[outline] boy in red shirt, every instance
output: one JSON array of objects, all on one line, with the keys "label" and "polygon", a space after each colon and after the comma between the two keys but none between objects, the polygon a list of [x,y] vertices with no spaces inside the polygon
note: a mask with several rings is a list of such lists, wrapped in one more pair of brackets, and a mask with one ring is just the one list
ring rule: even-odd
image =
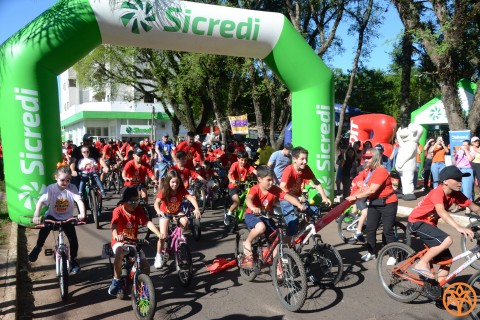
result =
[{"label": "boy in red shirt", "polygon": [[154,173],[150,166],[146,163],[142,161],[143,149],[137,148],[134,154],[134,159],[126,163],[123,169],[122,173],[122,177],[124,181],[124,186],[134,186],[141,185],[141,197],[147,201],[148,203],[148,199],[146,185],[146,177],[147,175],[153,180],[155,184],[158,184],[158,181],[154,174]]},{"label": "boy in red shirt", "polygon": [[[278,187],[273,185],[274,179],[274,174],[272,169],[265,165],[257,166],[258,184],[252,187],[247,195],[246,202],[247,207],[245,217],[246,226],[251,230],[244,244],[244,258],[241,265],[243,267],[249,267],[253,265],[252,248],[252,241],[261,235],[265,233],[267,237],[272,232],[277,228],[272,222],[272,220],[259,216],[263,210],[270,212],[273,211],[273,206],[276,200],[282,197],[291,204],[295,205],[302,212],[308,209],[301,204],[297,197],[285,192]],[[276,247],[273,256],[277,255],[277,249]]]},{"label": "boy in red shirt", "polygon": [[254,174],[256,175],[257,173],[254,167],[248,164],[248,154],[244,151],[239,151],[237,155],[238,159],[237,162],[233,163],[230,168],[228,175],[229,185],[228,183],[229,195],[232,199],[232,203],[229,209],[225,214],[224,220],[224,224],[228,226],[230,225],[234,210],[238,207],[240,203],[239,194],[240,193],[239,186],[240,188],[239,182],[244,182],[248,175]]},{"label": "boy in red shirt", "polygon": [[187,160],[187,156],[185,152],[183,151],[178,151],[176,155],[176,164],[169,169],[169,172],[173,170],[177,172],[180,178],[183,183],[185,189],[189,189],[189,184],[190,178],[194,180],[197,179],[206,183],[206,180],[194,170],[186,166]]},{"label": "boy in red shirt", "polygon": [[[121,274],[122,261],[125,254],[128,253],[128,248],[124,248],[122,242],[124,238],[137,239],[139,225],[145,225],[160,238],[160,232],[156,227],[153,222],[150,221],[142,208],[138,206],[139,196],[138,191],[136,187],[128,187],[124,189],[121,200],[118,207],[113,210],[111,223],[112,237],[111,241],[112,249],[115,255],[114,262],[114,277],[108,291],[109,294],[114,296],[118,293]],[[150,267],[145,257],[142,252],[141,267],[143,273],[150,274]]]},{"label": "boy in red shirt", "polygon": [[[307,164],[308,160],[308,151],[302,147],[297,147],[292,150],[292,155],[293,163],[285,168],[281,178],[280,187],[283,191],[288,192],[297,197],[301,197],[302,193],[302,183],[306,180],[311,180],[314,184],[324,203],[331,205],[331,201],[327,196],[320,182],[316,178],[310,168]],[[288,236],[292,236],[297,232],[298,226],[298,217],[295,215],[293,205],[282,197],[280,199],[280,203],[285,219],[287,225],[286,234]]]},{"label": "boy in red shirt", "polygon": [[[461,207],[466,207],[472,209],[470,210],[480,215],[480,207],[475,204],[470,200],[461,192],[462,178],[470,175],[470,173],[462,173],[456,166],[452,165],[444,168],[439,174],[439,185],[428,193],[425,197],[409,215],[407,228],[412,232],[415,232],[420,239],[429,247],[429,249],[412,270],[427,278],[434,278],[430,270],[429,263],[432,259],[444,260],[453,257],[449,249],[453,241],[452,237],[437,227],[439,218],[441,218],[447,223],[461,233],[473,239],[474,234],[472,230],[468,228],[464,228],[458,225],[448,212],[449,208],[455,203]],[[438,273],[438,282],[443,280],[449,275],[450,265],[440,265]]]}]

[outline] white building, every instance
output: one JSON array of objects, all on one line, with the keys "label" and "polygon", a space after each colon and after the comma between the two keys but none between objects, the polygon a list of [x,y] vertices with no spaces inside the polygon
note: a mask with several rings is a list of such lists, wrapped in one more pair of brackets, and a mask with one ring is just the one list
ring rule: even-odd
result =
[{"label": "white building", "polygon": [[[78,145],[82,140],[83,135],[87,132],[96,137],[125,139],[133,138],[136,142],[146,137],[159,139],[166,132],[171,135],[171,122],[164,110],[164,106],[160,103],[153,100],[148,102],[142,101],[128,101],[127,97],[134,97],[135,93],[133,87],[124,86],[120,88],[116,97],[110,97],[110,89],[106,89],[101,102],[96,96],[92,88],[80,88],[76,79],[76,72],[71,68],[60,75],[60,116],[62,132],[62,141],[71,140]],[[180,136],[186,132],[186,128],[180,128]]]}]

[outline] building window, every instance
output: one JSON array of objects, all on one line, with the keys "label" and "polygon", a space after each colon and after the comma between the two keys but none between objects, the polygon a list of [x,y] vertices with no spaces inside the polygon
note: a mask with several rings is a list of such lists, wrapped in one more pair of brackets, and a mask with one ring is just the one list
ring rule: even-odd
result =
[{"label": "building window", "polygon": [[144,102],[147,103],[152,103],[156,102],[154,100],[154,96],[152,94],[148,93],[146,93],[144,97]]},{"label": "building window", "polygon": [[68,79],[69,83],[69,87],[76,87],[76,79]]}]

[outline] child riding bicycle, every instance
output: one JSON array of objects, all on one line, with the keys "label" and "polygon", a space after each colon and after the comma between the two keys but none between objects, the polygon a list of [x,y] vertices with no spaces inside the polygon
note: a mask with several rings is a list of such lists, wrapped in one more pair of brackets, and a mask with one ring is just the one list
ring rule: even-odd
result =
[{"label": "child riding bicycle", "polygon": [[[185,198],[193,204],[195,217],[197,219],[201,219],[201,213],[196,198],[189,193],[185,188],[180,177],[180,176],[176,170],[169,170],[162,181],[161,188],[157,195],[154,203],[154,207],[159,217],[160,236],[157,246],[157,253],[155,259],[154,267],[158,269],[162,267],[165,261],[163,261],[162,249],[168,234],[169,227],[170,215],[184,215],[184,213],[180,212],[183,198]],[[187,217],[181,217],[180,222],[183,229],[187,228],[189,222]]]},{"label": "child riding bicycle", "polygon": [[[276,229],[276,225],[272,224],[272,220],[259,216],[263,210],[270,212],[273,210],[274,202],[283,196],[285,200],[294,205],[303,213],[306,209],[295,196],[285,192],[274,184],[274,173],[272,169],[266,165],[262,165],[257,167],[258,184],[251,188],[246,198],[246,202],[247,208],[245,218],[246,225],[250,229],[250,233],[244,243],[244,259],[242,263],[242,267],[249,267],[253,265],[252,246],[252,241],[261,235],[265,233],[267,237],[271,233]],[[273,254],[275,258],[278,248],[276,247]]]},{"label": "child riding bicycle", "polygon": [[[56,169],[54,177],[57,182],[48,186],[46,190],[37,203],[33,218],[33,221],[36,225],[41,223],[40,211],[44,205],[49,207],[45,215],[45,219],[50,220],[62,221],[73,217],[74,206],[74,202],[78,204],[79,211],[78,220],[85,220],[85,208],[77,188],[72,184],[70,184],[71,178],[71,169],[67,166],[61,166]],[[80,272],[80,267],[76,261],[79,246],[74,224],[66,224],[62,227],[69,241],[70,245],[71,268],[70,272],[73,274]],[[38,258],[38,256],[51,230],[47,228],[40,229],[36,245],[29,254],[29,262],[35,262]]]},{"label": "child riding bicycle", "polygon": [[[447,223],[461,233],[473,239],[474,234],[472,230],[459,226],[447,211],[455,203],[461,207],[468,207],[475,213],[480,214],[480,207],[475,204],[461,192],[462,178],[471,174],[469,173],[462,173],[456,166],[452,165],[444,168],[439,175],[439,185],[428,193],[425,197],[411,213],[408,219],[408,229],[416,234],[429,248],[426,254],[420,259],[412,270],[427,278],[434,278],[429,267],[429,262],[436,258],[435,260],[443,260],[453,257],[449,249],[453,242],[452,237],[437,227],[439,218],[441,218]],[[450,265],[440,265],[438,273],[438,281],[444,280],[449,275]]]},{"label": "child riding bicycle", "polygon": [[239,182],[245,181],[248,175],[253,174],[258,174],[254,167],[248,164],[248,155],[246,151],[240,150],[237,154],[238,159],[230,168],[228,175],[229,184],[228,185],[229,196],[232,200],[232,204],[228,210],[225,214],[224,223],[227,227],[231,222],[228,216],[232,216],[235,209],[239,206],[240,202],[239,195]]},{"label": "child riding bicycle", "polygon": [[[111,224],[112,236],[111,243],[114,254],[114,277],[108,291],[109,294],[114,296],[118,293],[120,282],[123,256],[128,253],[128,249],[123,248],[123,242],[124,238],[133,239],[137,239],[139,225],[145,225],[160,238],[160,232],[152,222],[148,218],[142,208],[138,206],[139,198],[138,188],[134,186],[124,188],[121,199],[118,206],[113,210]],[[145,257],[142,252],[141,266],[142,272],[146,274],[150,274],[150,267]]]}]

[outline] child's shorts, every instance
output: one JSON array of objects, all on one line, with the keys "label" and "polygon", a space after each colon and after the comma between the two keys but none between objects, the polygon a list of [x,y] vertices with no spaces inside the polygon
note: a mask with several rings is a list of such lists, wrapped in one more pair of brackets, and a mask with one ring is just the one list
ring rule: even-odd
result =
[{"label": "child's shorts", "polygon": [[264,218],[265,217],[258,216],[254,214],[245,214],[245,220],[246,224],[249,229],[254,229],[257,224],[261,222],[265,224],[266,228],[265,235],[268,237],[276,228],[275,224],[273,220]]},{"label": "child's shorts", "polygon": [[[410,232],[414,232],[429,248],[437,246],[441,244],[449,235],[439,228],[424,222],[413,222],[415,223],[408,222],[407,227]],[[436,261],[452,258],[452,255],[449,249],[446,249],[437,256],[435,258]]]},{"label": "child's shorts", "polygon": [[230,198],[231,197],[233,197],[235,195],[239,195],[240,193],[240,192],[239,188],[229,188],[228,190]]}]

